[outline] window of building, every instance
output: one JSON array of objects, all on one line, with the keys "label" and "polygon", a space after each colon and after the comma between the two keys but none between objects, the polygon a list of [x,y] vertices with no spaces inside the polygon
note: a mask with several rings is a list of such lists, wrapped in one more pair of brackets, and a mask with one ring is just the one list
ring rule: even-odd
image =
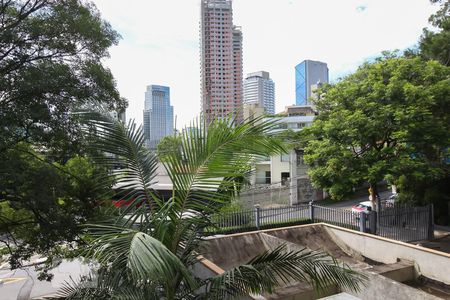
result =
[{"label": "window of building", "polygon": [[271,171],[266,171],[265,174],[265,182],[266,184],[270,184],[271,182]]},{"label": "window of building", "polygon": [[281,181],[282,185],[286,185],[288,182],[290,177],[290,173],[288,172],[281,172]]},{"label": "window of building", "polygon": [[290,155],[288,154],[282,154],[281,157],[281,162],[289,162],[290,158]]}]

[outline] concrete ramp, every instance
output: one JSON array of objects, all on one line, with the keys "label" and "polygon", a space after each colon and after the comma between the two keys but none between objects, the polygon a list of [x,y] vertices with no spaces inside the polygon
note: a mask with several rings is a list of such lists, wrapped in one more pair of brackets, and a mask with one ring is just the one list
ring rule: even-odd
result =
[{"label": "concrete ramp", "polygon": [[[438,298],[430,294],[402,283],[416,280],[418,275],[415,266],[418,262],[404,258],[399,260],[399,256],[384,263],[377,260],[373,252],[390,252],[390,249],[370,249],[371,252],[360,250],[369,249],[364,247],[356,248],[350,241],[363,237],[375,243],[372,236],[349,230],[345,230],[346,235],[336,233],[344,229],[331,227],[325,224],[310,224],[297,226],[216,237],[209,237],[203,244],[201,253],[204,257],[224,270],[228,270],[248,262],[256,256],[273,249],[283,244],[290,250],[301,250],[306,248],[315,251],[322,251],[339,260],[346,263],[351,269],[364,273],[369,277],[368,285],[362,289],[360,293],[354,293],[350,291],[340,290],[335,286],[330,286],[325,293],[318,295],[309,284],[294,282],[279,288],[271,295],[259,295],[257,299],[273,299],[310,300],[344,292],[360,299],[377,300],[381,294],[383,299],[388,299],[385,295],[393,295],[399,300],[416,299],[433,300]],[[365,251],[372,255],[365,257]],[[346,236],[350,234],[353,240]],[[366,242],[366,246],[371,243]]]}]

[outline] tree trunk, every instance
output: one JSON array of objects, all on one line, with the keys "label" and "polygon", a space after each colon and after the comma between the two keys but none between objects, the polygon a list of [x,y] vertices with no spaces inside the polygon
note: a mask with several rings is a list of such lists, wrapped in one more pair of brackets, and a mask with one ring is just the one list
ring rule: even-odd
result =
[{"label": "tree trunk", "polygon": [[377,191],[377,187],[376,183],[369,183],[369,192],[370,196],[369,197],[371,202],[372,208],[372,210],[377,210],[378,212],[377,201],[378,203],[376,195],[378,194]]}]

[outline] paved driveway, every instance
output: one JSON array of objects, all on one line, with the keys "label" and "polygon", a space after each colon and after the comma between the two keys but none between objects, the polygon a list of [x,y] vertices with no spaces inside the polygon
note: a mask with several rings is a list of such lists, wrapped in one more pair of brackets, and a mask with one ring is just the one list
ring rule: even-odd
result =
[{"label": "paved driveway", "polygon": [[43,281],[39,281],[37,278],[37,273],[34,266],[27,267],[11,271],[11,270],[4,268],[0,270],[0,300],[26,300],[40,297],[56,293],[65,281],[69,281],[71,276],[75,281],[82,275],[88,275],[88,270],[87,265],[82,264],[78,259],[73,261],[63,261],[58,267],[50,272],[55,275],[51,282]]}]

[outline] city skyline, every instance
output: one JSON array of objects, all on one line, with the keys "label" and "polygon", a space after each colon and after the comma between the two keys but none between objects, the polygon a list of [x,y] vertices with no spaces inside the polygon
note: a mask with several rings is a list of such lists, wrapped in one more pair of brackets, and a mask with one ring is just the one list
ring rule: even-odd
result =
[{"label": "city skyline", "polygon": [[[234,23],[242,26],[244,34],[243,70],[244,74],[257,70],[267,70],[277,85],[276,96],[276,112],[283,110],[285,106],[295,104],[295,89],[294,66],[304,59],[326,61],[330,70],[330,82],[353,71],[364,61],[379,55],[384,50],[404,49],[415,45],[424,27],[429,26],[428,17],[438,8],[425,0],[405,1],[370,0],[328,1],[298,1],[234,0],[233,5]],[[130,101],[126,116],[141,124],[144,105],[141,91],[150,82],[161,82],[171,87],[171,100],[175,108],[178,130],[200,114],[200,87],[199,42],[200,0],[189,0],[176,2],[176,9],[171,1],[152,1],[130,0],[127,4],[128,14],[122,14],[123,7],[119,1],[94,0],[101,14],[123,37],[118,46],[110,48],[111,58],[105,61],[116,79],[120,93]],[[153,13],[151,19],[148,15],[149,11],[162,13]],[[403,12],[408,6],[408,14]]]}]

